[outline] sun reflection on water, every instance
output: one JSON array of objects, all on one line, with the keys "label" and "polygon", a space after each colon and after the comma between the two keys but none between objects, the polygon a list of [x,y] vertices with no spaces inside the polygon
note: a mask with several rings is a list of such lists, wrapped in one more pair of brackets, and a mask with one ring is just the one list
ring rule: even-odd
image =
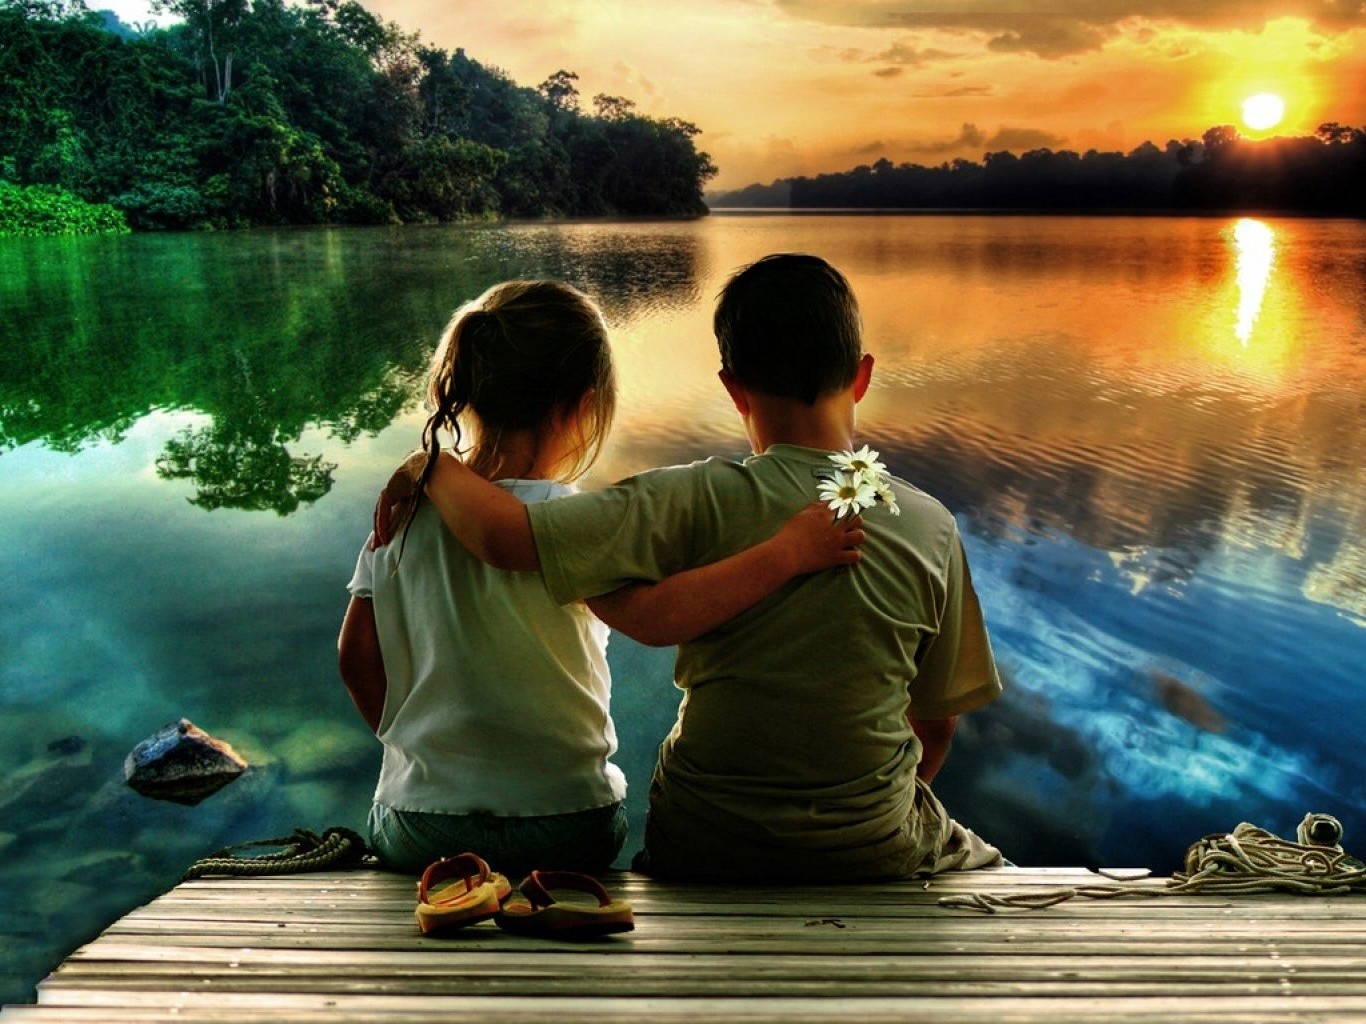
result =
[{"label": "sun reflection on water", "polygon": [[1237,281],[1239,297],[1235,336],[1246,348],[1261,309],[1275,257],[1275,233],[1266,223],[1245,217],[1237,222],[1233,230],[1233,238],[1236,251]]}]

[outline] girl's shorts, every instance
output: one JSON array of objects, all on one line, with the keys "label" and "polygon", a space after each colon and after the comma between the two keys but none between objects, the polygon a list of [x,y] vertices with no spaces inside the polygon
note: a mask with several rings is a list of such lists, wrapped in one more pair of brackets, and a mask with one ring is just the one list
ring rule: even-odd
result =
[{"label": "girl's shorts", "polygon": [[624,847],[629,829],[622,801],[597,808],[547,816],[498,816],[490,813],[452,814],[401,811],[377,803],[372,806],[369,817],[370,844],[388,868],[418,875],[433,861],[468,851],[480,855],[494,870],[517,877],[533,869],[571,870],[589,873],[609,868]]}]

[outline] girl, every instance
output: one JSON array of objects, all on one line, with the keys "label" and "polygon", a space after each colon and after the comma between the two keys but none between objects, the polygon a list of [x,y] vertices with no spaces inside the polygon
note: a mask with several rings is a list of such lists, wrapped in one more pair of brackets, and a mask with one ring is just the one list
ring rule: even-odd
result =
[{"label": "girl", "polygon": [[[398,502],[396,543],[378,546],[373,535],[358,559],[339,642],[340,672],[358,708],[383,744],[382,766],[369,821],[370,843],[389,867],[414,873],[457,850],[475,851],[502,871],[523,873],[537,866],[588,872],[611,866],[626,838],[624,774],[610,760],[618,744],[609,711],[608,628],[582,604],[556,605],[538,572],[500,573],[471,556],[448,531],[421,491],[439,456],[442,430],[473,469],[527,503],[565,495],[598,456],[614,414],[616,390],[605,325],[595,305],[583,293],[553,281],[518,281],[496,285],[452,316],[433,359],[418,486]],[[856,519],[835,523],[815,503],[767,541],[721,562],[652,583],[629,586],[612,595],[624,622],[651,622],[650,642],[668,645],[713,629],[798,574],[857,560],[862,534]],[[467,451],[460,446],[469,428],[475,439]]]}]

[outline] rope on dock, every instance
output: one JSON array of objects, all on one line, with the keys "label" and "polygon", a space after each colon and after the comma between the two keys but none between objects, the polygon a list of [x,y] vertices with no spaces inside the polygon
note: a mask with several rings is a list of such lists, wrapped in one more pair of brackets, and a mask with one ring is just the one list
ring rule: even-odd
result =
[{"label": "rope on dock", "polygon": [[[363,866],[371,862],[372,856],[361,836],[352,830],[341,827],[327,828],[321,836],[305,828],[296,828],[290,836],[250,841],[227,847],[194,862],[181,878],[183,882],[210,875],[242,877],[247,876],[290,874],[336,867],[346,868]],[[284,847],[279,852],[245,857],[236,856],[235,851],[254,847]]]},{"label": "rope on dock", "polygon": [[1299,827],[1297,842],[1286,840],[1244,821],[1231,832],[1205,836],[1187,850],[1182,871],[1175,872],[1164,887],[1139,887],[1121,884],[1075,886],[1042,892],[953,894],[939,898],[939,906],[993,913],[1005,910],[1040,910],[1076,897],[1099,899],[1144,899],[1183,894],[1236,894],[1286,892],[1308,895],[1336,895],[1366,891],[1366,864],[1344,852],[1339,842],[1342,826],[1329,814],[1308,814]]}]

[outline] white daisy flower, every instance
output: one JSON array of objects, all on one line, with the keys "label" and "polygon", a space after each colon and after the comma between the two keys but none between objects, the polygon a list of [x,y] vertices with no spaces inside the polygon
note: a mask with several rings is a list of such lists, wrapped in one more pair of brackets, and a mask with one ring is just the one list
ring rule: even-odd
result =
[{"label": "white daisy flower", "polygon": [[886,506],[891,514],[899,516],[900,510],[895,493],[891,486],[890,478],[884,475],[879,480],[875,486],[876,495],[878,502]]},{"label": "white daisy flower", "polygon": [[846,470],[836,471],[832,476],[821,480],[818,487],[818,498],[827,502],[829,508],[835,512],[837,519],[860,513],[864,509],[873,506],[877,500],[877,492],[872,482],[859,473]]},{"label": "white daisy flower", "polygon": [[857,451],[848,451],[830,455],[828,458],[842,469],[852,472],[874,477],[886,475],[887,467],[880,460],[880,453],[865,444]]}]

